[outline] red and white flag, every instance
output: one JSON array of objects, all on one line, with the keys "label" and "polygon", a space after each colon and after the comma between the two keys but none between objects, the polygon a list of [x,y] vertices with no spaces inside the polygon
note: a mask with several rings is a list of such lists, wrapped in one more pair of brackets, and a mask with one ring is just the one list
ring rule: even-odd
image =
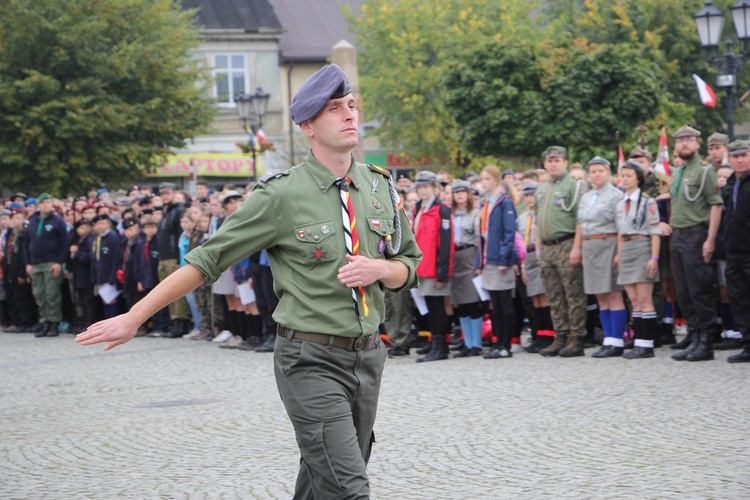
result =
[{"label": "red and white flag", "polygon": [[655,175],[660,182],[661,193],[668,192],[669,181],[671,173],[667,135],[666,128],[662,128],[662,131],[659,140],[658,156],[657,161],[654,167],[654,171]]},{"label": "red and white flag", "polygon": [[697,86],[701,101],[703,105],[710,107],[715,107],[716,103],[716,98],[715,94],[713,90],[705,81],[695,74],[692,75],[692,76]]}]

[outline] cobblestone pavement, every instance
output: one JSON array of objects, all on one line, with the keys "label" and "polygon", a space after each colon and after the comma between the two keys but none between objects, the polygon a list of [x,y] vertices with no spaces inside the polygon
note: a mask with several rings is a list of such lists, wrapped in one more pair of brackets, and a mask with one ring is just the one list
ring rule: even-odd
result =
[{"label": "cobblestone pavement", "polygon": [[[671,361],[667,348],[661,348],[655,359],[638,360],[578,358],[560,359],[522,353],[505,360],[461,359],[416,365],[415,356],[387,361],[376,431],[376,443],[369,469],[373,498],[748,498],[750,494],[750,454],[747,435],[750,424],[750,366],[726,364],[727,352],[717,353],[717,361],[693,363]],[[36,340],[31,334],[0,334],[0,498],[291,498],[298,462],[295,440],[273,382],[272,355],[219,349],[216,344],[183,340],[139,338],[108,353],[75,344],[70,335]]]}]

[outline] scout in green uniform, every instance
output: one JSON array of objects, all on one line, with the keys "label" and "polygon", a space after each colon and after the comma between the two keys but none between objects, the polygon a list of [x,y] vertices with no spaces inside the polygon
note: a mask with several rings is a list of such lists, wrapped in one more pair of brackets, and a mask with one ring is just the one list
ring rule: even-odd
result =
[{"label": "scout in green uniform", "polygon": [[729,139],[728,135],[716,132],[709,136],[707,141],[709,157],[708,160],[716,171],[723,165],[728,165],[728,149]]},{"label": "scout in green uniform", "polygon": [[[107,341],[106,350],[131,339],[140,323],[167,304],[203,283],[215,281],[225,269],[253,253],[267,248],[274,276],[274,288],[280,302],[273,315],[279,326],[275,349],[275,372],[278,389],[294,429],[302,457],[294,498],[369,498],[369,485],[366,468],[372,442],[381,375],[386,354],[376,330],[384,317],[383,289],[400,290],[417,286],[416,269],[421,256],[402,210],[396,206],[398,198],[387,170],[357,163],[351,154],[359,135],[355,103],[347,78],[339,67],[331,64],[312,75],[297,93],[290,109],[292,118],[311,141],[311,150],[303,162],[286,172],[267,176],[257,185],[253,193],[204,246],[196,248],[186,256],[187,265],[165,280],[127,314],[95,325],[76,339],[84,345]],[[344,227],[344,206],[349,224]]]},{"label": "scout in green uniform", "polygon": [[715,240],[719,226],[723,202],[718,189],[715,169],[701,159],[698,153],[700,132],[688,126],[683,126],[674,133],[676,152],[684,162],[684,166],[673,170],[671,180],[671,218],[670,223],[672,231],[671,254],[677,298],[688,324],[688,334],[691,341],[686,350],[675,353],[672,357],[676,360],[701,361],[714,359],[713,348],[718,280],[715,262],[713,258]]},{"label": "scout in green uniform", "polygon": [[580,200],[584,192],[583,184],[572,177],[567,171],[566,148],[552,145],[544,152],[544,165],[550,178],[538,188],[536,195],[537,249],[541,248],[540,257],[542,272],[556,335],[553,344],[539,352],[544,356],[556,356],[571,357],[584,355],[584,338],[586,333],[587,300],[584,292],[582,266],[582,243],[580,234],[576,234],[577,213]]}]

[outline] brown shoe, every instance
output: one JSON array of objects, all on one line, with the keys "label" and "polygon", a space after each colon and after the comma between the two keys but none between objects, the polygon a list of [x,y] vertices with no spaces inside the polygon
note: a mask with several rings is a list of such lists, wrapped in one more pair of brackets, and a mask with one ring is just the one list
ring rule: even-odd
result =
[{"label": "brown shoe", "polygon": [[584,337],[573,335],[569,335],[567,343],[565,347],[558,352],[561,357],[571,357],[584,356]]},{"label": "brown shoe", "polygon": [[546,357],[549,356],[557,356],[560,352],[566,345],[567,341],[567,335],[558,332],[555,336],[555,339],[553,343],[547,347],[539,351],[539,354]]}]

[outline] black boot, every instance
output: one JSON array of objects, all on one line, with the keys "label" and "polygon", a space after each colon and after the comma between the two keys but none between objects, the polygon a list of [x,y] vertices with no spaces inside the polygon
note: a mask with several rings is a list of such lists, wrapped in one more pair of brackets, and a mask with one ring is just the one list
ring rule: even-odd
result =
[{"label": "black boot", "polygon": [[682,340],[671,345],[670,344],[670,349],[675,350],[682,350],[687,349],[687,348],[691,343],[691,339],[693,334],[689,331]]},{"label": "black boot", "polygon": [[750,348],[746,348],[738,354],[733,355],[728,357],[727,360],[730,363],[745,363],[750,362]]},{"label": "black boot", "polygon": [[424,346],[416,350],[417,355],[424,355],[429,354],[432,350],[435,344],[434,339],[427,342],[426,342]]},{"label": "black boot", "polygon": [[431,361],[444,360],[448,359],[448,346],[444,335],[437,336],[433,336],[433,349],[425,356],[416,360],[418,362],[427,362]]},{"label": "black boot", "polygon": [[[690,341],[689,345],[683,350],[675,353],[672,355],[672,359],[679,361],[687,360],[688,355],[692,353],[699,345],[699,334],[694,332],[687,334],[686,338],[689,337]],[[670,346],[673,348],[675,346]]]},{"label": "black boot", "polygon": [[659,330],[662,345],[672,345],[677,342],[675,336],[673,332],[673,325],[668,323],[661,323]]},{"label": "black boot", "polygon": [[699,336],[699,342],[696,348],[692,352],[687,355],[686,359],[689,361],[700,361],[713,360],[714,356],[713,343],[714,337],[712,333],[706,334],[702,332]]},{"label": "black boot", "polygon": [[255,352],[273,352],[274,348],[276,335],[274,334],[266,334],[264,343],[260,346],[255,348]]},{"label": "black boot", "polygon": [[41,328],[35,331],[34,336],[37,338],[46,337],[50,326],[50,323],[45,321],[44,323],[43,321]]}]

